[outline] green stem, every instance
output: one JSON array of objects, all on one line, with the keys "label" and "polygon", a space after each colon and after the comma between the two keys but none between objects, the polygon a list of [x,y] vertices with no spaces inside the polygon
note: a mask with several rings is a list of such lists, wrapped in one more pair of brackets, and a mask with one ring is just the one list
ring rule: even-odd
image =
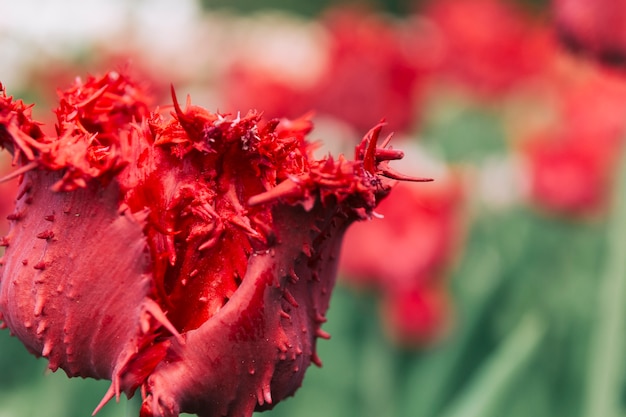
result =
[{"label": "green stem", "polygon": [[447,417],[486,417],[491,413],[505,391],[537,350],[545,331],[545,326],[536,315],[527,315],[509,335],[494,354],[487,359],[485,364],[477,371],[477,375],[469,381],[465,390],[461,392],[453,402],[441,415]]},{"label": "green stem", "polygon": [[394,352],[388,344],[385,336],[381,332],[381,324],[374,319],[365,330],[366,334],[363,339],[363,349],[361,353],[361,359],[360,369],[362,370],[361,379],[357,384],[361,397],[361,409],[360,416],[367,417],[396,415],[395,410],[396,402],[394,396],[396,389],[394,377]]},{"label": "green stem", "polygon": [[608,224],[608,239],[607,256],[604,273],[600,285],[598,296],[594,330],[591,341],[584,416],[591,417],[603,416],[610,417],[620,415],[619,408],[620,387],[622,371],[621,365],[624,348],[624,339],[623,334],[626,297],[626,160],[623,156],[619,174],[616,183],[612,216]]}]

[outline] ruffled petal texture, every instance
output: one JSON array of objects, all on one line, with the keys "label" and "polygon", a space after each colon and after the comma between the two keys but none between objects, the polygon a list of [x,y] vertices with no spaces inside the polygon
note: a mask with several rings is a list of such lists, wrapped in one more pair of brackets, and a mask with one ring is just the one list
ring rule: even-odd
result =
[{"label": "ruffled petal texture", "polygon": [[101,77],[88,77],[60,95],[56,136],[47,136],[31,118],[28,107],[3,93],[0,97],[0,145],[11,151],[20,185],[8,235],[1,241],[7,250],[0,263],[0,312],[3,323],[35,354],[48,358],[52,369],[62,368],[68,375],[109,379],[113,382],[99,407],[124,392],[131,397],[139,387],[144,398],[140,416],[178,416],[181,411],[206,416],[250,416],[254,410],[266,409],[297,390],[310,363],[321,364],[315,350],[316,338],[329,336],[321,329],[336,275],[337,262],[344,231],[354,221],[367,218],[396,180],[420,180],[399,175],[386,165],[389,160],[402,158],[402,152],[376,144],[383,124],[376,125],[356,148],[355,160],[327,157],[316,161],[312,156],[313,147],[305,138],[312,128],[310,120],[265,120],[256,112],[235,116],[210,112],[188,102],[183,110],[173,93],[173,107],[152,112],[142,87],[122,74],[111,72]]}]

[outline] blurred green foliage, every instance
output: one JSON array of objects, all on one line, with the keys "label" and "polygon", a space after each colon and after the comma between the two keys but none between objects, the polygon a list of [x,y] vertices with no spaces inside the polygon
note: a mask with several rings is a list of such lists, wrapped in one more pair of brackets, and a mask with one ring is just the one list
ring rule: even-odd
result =
[{"label": "blurred green foliage", "polygon": [[367,5],[378,10],[384,10],[391,13],[402,14],[410,12],[413,7],[414,2],[407,0],[371,0],[366,2],[358,0],[341,0],[337,1],[327,0],[318,0],[310,2],[300,2],[292,0],[267,0],[262,2],[247,0],[237,0],[233,1],[225,0],[202,0],[203,5],[207,10],[220,9],[228,9],[240,13],[252,13],[265,10],[277,10],[286,11],[306,16],[316,16],[320,14],[330,6],[334,6],[339,4],[352,5]]},{"label": "blurred green foliage", "polygon": [[[279,10],[310,17],[319,15],[330,6],[343,5],[351,5],[366,6],[375,10],[379,10],[398,15],[407,15],[427,2],[427,0],[324,0],[317,0],[309,2],[304,2],[292,0],[267,0],[263,1],[247,0],[201,0],[202,6],[208,10],[225,9],[240,13],[252,13],[267,10]],[[525,5],[539,10],[545,8],[550,0],[513,0]]]}]

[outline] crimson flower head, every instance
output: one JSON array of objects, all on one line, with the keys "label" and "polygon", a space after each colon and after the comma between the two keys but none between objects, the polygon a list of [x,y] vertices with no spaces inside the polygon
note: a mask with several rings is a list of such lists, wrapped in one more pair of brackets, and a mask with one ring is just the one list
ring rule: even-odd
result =
[{"label": "crimson flower head", "polygon": [[63,369],[68,375],[108,379],[113,382],[98,408],[123,392],[130,396],[140,387],[143,398],[141,416],[178,416],[181,411],[206,416],[247,416],[295,393],[310,363],[321,363],[314,349],[317,337],[329,337],[321,328],[334,283],[341,240],[349,223],[366,218],[395,181],[387,178],[405,179],[387,166],[387,160],[402,158],[402,152],[376,145],[382,125],[375,126],[356,148],[356,160],[328,157],[315,161],[306,137],[312,127],[308,120],[263,120],[259,114],[236,115],[215,114],[189,103],[182,109],[175,96],[171,114],[151,110],[143,91],[123,74],[111,72],[101,77],[91,77],[60,94],[55,136],[45,135],[22,102],[0,93],[0,145],[12,153],[20,185],[8,235],[1,240],[6,249],[0,268],[0,316],[5,326],[34,354],[48,359],[51,370]]}]

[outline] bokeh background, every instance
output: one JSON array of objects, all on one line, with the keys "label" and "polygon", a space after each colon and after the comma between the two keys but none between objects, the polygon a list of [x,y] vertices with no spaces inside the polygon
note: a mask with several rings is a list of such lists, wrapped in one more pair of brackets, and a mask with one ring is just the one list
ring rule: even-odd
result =
[{"label": "bokeh background", "polygon": [[[383,117],[388,123],[387,132],[394,132],[393,146],[405,150],[406,158],[393,165],[399,172],[433,178],[434,182],[399,186],[379,208],[380,217],[353,227],[346,236],[339,279],[324,328],[333,338],[317,342],[323,367],[310,369],[299,392],[262,415],[277,417],[491,417],[614,417],[626,415],[623,366],[626,294],[626,177],[622,155],[626,128],[626,75],[570,53],[559,43],[549,3],[545,1],[483,0],[378,0],[366,1],[138,0],[22,0],[0,4],[0,79],[8,94],[32,104],[35,118],[52,125],[57,88],[67,88],[76,77],[111,70],[126,71],[151,84],[155,103],[168,105],[170,83],[181,97],[189,93],[194,103],[222,113],[261,109],[269,117],[297,117],[313,111],[314,139],[324,141],[320,152],[351,153],[356,142]],[[7,330],[0,331],[0,417],[88,417],[108,387],[108,382],[65,378],[63,372],[46,372],[46,362],[29,354]],[[0,183],[0,232],[6,232],[15,183]],[[107,405],[98,416],[138,416],[137,398]],[[0,171],[10,172],[10,156],[0,153]]]}]

